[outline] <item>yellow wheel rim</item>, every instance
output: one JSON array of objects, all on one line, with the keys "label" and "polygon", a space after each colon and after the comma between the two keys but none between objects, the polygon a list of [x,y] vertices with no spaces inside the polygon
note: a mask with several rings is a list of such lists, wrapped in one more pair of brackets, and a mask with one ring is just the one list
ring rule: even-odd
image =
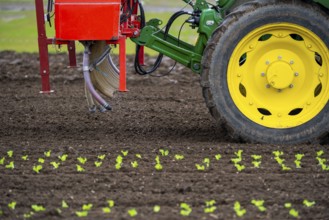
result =
[{"label": "yellow wheel rim", "polygon": [[254,122],[263,126],[271,128],[290,128],[298,126],[312,120],[315,116],[319,114],[326,104],[329,98],[328,73],[328,49],[321,39],[315,34],[306,28],[301,26],[289,23],[278,23],[276,24],[270,24],[259,27],[248,34],[241,40],[234,50],[228,65],[227,80],[229,91],[232,99],[239,110],[248,118]]}]

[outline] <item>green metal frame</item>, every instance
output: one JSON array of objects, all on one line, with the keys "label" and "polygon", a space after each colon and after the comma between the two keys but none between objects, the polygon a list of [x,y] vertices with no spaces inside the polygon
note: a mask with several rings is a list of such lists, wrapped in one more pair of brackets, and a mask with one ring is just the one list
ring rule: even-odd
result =
[{"label": "green metal frame", "polygon": [[313,0],[313,1],[318,3],[329,9],[329,1],[327,0]]},{"label": "green metal frame", "polygon": [[[205,0],[197,0],[193,6],[193,12],[200,12],[200,21],[198,27],[198,33],[199,35],[195,45],[192,45],[181,41],[175,37],[169,34],[165,37],[164,31],[159,28],[159,25],[163,23],[157,19],[150,20],[142,30],[138,38],[131,38],[132,41],[139,45],[148,47],[171,58],[193,70],[194,72],[199,73],[201,72],[201,61],[204,50],[210,37],[219,24],[223,19],[225,10],[227,10],[230,6],[234,4],[235,0],[217,0],[217,10]],[[183,0],[185,2],[189,4],[190,0]]]}]

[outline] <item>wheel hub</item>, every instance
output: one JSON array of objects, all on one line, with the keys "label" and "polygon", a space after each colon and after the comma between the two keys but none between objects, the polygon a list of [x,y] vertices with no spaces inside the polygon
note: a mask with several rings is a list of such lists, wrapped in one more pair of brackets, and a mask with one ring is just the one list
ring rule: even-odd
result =
[{"label": "wheel hub", "polygon": [[276,61],[269,66],[266,73],[267,77],[268,84],[274,88],[277,89],[284,89],[289,87],[292,83],[294,78],[294,74],[293,70],[289,64],[283,61]]}]

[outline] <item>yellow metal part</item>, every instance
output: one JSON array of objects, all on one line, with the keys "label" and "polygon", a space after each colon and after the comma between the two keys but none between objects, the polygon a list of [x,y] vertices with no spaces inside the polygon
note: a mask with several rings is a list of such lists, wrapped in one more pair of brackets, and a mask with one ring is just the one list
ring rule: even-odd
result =
[{"label": "yellow metal part", "polygon": [[293,128],[309,121],[319,114],[326,104],[329,98],[328,69],[329,58],[328,55],[328,49],[321,39],[307,28],[291,23],[275,23],[262,26],[254,30],[245,36],[238,44],[234,50],[228,65],[227,80],[230,95],[236,106],[247,118],[256,123],[269,128]]}]

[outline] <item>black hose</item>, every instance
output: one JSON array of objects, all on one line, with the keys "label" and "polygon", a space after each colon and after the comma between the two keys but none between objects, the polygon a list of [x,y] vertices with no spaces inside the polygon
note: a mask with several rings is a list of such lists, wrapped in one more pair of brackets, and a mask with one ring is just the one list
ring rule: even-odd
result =
[{"label": "black hose", "polygon": [[[137,73],[141,75],[144,75],[152,73],[157,70],[157,69],[161,63],[163,58],[163,54],[160,53],[157,58],[153,66],[148,70],[143,69],[143,67],[141,67],[139,60],[139,54],[141,46],[137,44],[136,49],[136,53],[134,66]],[[172,25],[176,19],[182,15],[189,14],[188,12],[182,11],[178,11],[172,15],[168,21],[164,34],[164,40],[166,40],[168,36],[169,31]],[[141,28],[145,27],[145,16],[144,9],[141,3],[139,3],[141,16]]]}]

